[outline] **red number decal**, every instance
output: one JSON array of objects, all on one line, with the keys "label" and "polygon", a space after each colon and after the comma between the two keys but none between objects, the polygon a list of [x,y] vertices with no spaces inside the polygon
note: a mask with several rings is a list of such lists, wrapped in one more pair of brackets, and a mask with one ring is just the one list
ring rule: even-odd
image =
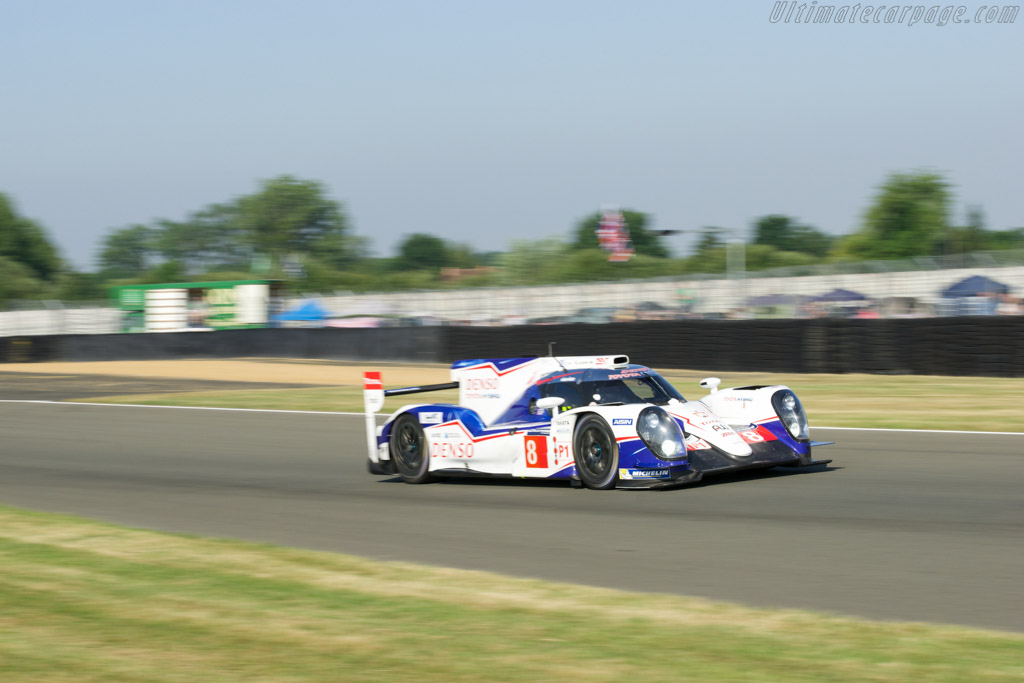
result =
[{"label": "red number decal", "polygon": [[738,433],[747,443],[757,443],[778,440],[770,430],[760,426],[755,429],[739,430]]},{"label": "red number decal", "polygon": [[547,438],[543,436],[524,436],[525,442],[526,464],[528,468],[548,468],[547,449]]}]

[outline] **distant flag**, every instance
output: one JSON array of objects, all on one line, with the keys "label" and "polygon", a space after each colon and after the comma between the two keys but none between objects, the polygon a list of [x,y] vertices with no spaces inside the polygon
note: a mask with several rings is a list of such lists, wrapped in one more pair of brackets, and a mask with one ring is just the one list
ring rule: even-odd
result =
[{"label": "distant flag", "polygon": [[605,209],[602,214],[596,233],[600,247],[609,253],[608,262],[624,262],[629,260],[634,253],[628,227],[621,212],[613,209]]}]

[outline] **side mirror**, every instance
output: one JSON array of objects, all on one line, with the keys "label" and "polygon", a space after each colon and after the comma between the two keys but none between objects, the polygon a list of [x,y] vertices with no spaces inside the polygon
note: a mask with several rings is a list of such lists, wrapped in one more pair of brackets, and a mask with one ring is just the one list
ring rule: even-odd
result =
[{"label": "side mirror", "polygon": [[716,377],[708,377],[700,381],[699,386],[703,388],[708,389],[710,393],[716,393],[721,382],[721,379]]},{"label": "side mirror", "polygon": [[538,408],[544,410],[554,409],[562,405],[566,400],[562,397],[552,396],[538,399],[534,405]]}]

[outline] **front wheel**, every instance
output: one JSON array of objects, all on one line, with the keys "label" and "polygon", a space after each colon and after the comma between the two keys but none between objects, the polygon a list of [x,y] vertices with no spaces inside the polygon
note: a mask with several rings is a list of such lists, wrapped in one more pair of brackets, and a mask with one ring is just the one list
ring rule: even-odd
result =
[{"label": "front wheel", "polygon": [[429,467],[429,456],[424,432],[416,417],[409,414],[403,414],[395,422],[391,430],[390,441],[390,454],[399,475],[406,483],[419,484],[430,482],[432,478],[428,471]]},{"label": "front wheel", "polygon": [[617,443],[606,421],[597,414],[584,416],[578,423],[574,438],[574,457],[577,473],[580,479],[589,489],[613,489],[617,482],[618,454]]}]

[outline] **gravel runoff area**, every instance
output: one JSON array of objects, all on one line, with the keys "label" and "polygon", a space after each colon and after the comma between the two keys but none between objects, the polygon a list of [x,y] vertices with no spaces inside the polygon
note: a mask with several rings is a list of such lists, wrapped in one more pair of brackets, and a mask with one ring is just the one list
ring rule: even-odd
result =
[{"label": "gravel runoff area", "polygon": [[324,386],[362,386],[362,373],[368,369],[380,369],[386,379],[389,368],[401,368],[402,377],[411,384],[430,384],[450,381],[449,367],[445,365],[408,365],[395,363],[273,359],[235,359],[84,362],[68,362],[0,364],[0,399],[63,400],[116,395],[247,389],[294,388]]}]

